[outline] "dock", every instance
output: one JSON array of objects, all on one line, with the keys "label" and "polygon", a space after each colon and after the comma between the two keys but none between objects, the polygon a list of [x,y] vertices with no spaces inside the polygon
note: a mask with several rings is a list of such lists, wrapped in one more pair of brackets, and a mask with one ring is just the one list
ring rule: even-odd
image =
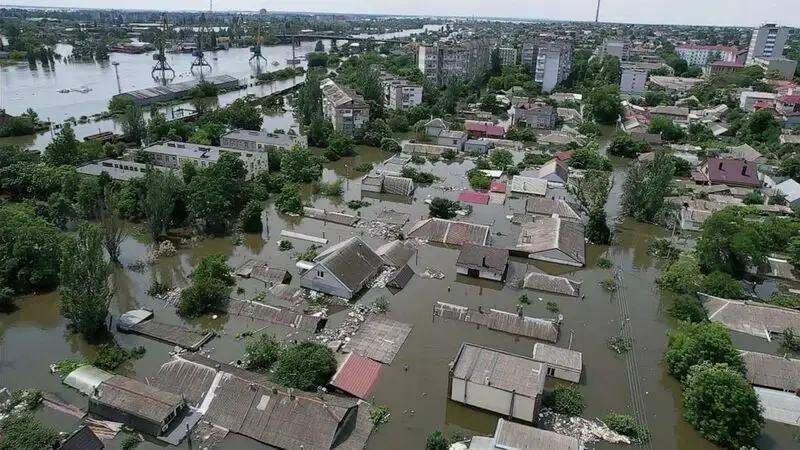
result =
[{"label": "dock", "polygon": [[298,329],[306,332],[315,333],[321,330],[327,322],[327,318],[322,316],[310,315],[305,315],[288,309],[284,309],[258,302],[237,300],[231,299],[220,311],[234,315],[247,317],[269,323],[271,323]]},{"label": "dock", "polygon": [[529,317],[499,310],[491,309],[487,311],[476,310],[458,305],[438,302],[434,305],[433,316],[484,326],[491,330],[504,332],[509,334],[537,339],[555,343],[558,339],[559,329],[553,320]]},{"label": "dock", "polygon": [[384,317],[376,316],[366,320],[352,337],[345,347],[351,352],[388,365],[393,361],[412,329],[411,325],[396,321]]}]

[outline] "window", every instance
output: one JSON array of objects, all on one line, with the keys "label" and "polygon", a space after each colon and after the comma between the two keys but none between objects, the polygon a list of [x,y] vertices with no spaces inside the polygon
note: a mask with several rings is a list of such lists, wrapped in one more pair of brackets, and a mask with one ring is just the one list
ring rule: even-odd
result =
[{"label": "window", "polygon": [[547,370],[546,375],[551,377],[555,376],[555,369],[552,367],[547,367]]},{"label": "window", "polygon": [[324,271],[322,271],[318,270],[317,273],[317,277],[319,278],[323,278],[324,276]]}]

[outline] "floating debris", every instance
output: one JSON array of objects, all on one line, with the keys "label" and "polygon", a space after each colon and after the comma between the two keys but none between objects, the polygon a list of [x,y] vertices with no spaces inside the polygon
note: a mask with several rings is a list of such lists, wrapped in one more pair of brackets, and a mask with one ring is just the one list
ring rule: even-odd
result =
[{"label": "floating debris", "polygon": [[356,305],[348,314],[348,316],[337,329],[324,329],[315,335],[316,339],[323,343],[338,341],[348,342],[353,335],[357,332],[363,322],[371,315],[377,313],[377,308],[369,305]]},{"label": "floating debris", "polygon": [[602,440],[611,443],[618,443],[631,444],[631,439],[612,430],[604,423],[598,419],[593,421],[579,417],[574,417],[558,414],[548,409],[543,409],[539,416],[539,427],[548,430],[564,435],[576,438],[582,443],[587,444]]},{"label": "floating debris", "polygon": [[420,277],[441,280],[445,278],[445,274],[443,272],[430,268],[426,268],[425,271],[420,274]]},{"label": "floating debris", "polygon": [[401,234],[401,232],[403,225],[399,224],[395,224],[378,221],[372,221],[368,222],[361,222],[355,226],[359,228],[364,228],[367,236],[389,240],[398,239]]},{"label": "floating debris", "polygon": [[380,289],[385,288],[387,284],[396,270],[394,267],[384,266],[381,270],[368,284],[368,288],[376,288]]}]

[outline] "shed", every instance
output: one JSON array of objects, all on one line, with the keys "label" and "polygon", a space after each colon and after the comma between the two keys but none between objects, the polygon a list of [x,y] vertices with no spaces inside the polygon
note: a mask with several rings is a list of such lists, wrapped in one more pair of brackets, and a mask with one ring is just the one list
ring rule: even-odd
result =
[{"label": "shed", "polygon": [[268,262],[263,260],[255,259],[250,259],[240,266],[235,270],[236,275],[245,278],[253,278],[263,282],[267,285],[272,285],[287,284],[291,281],[292,277],[290,273],[284,269],[269,267]]},{"label": "shed", "polygon": [[581,220],[581,216],[565,200],[559,199],[552,199],[544,197],[528,197],[525,203],[525,212],[536,216],[549,217],[556,215],[561,219],[579,221]]},{"label": "shed", "polygon": [[100,439],[96,436],[88,426],[83,425],[67,437],[58,448],[58,450],[104,450],[104,445]]},{"label": "shed", "polygon": [[457,273],[463,275],[496,281],[502,281],[505,277],[508,265],[509,253],[507,249],[504,249],[473,244],[465,244],[461,249],[456,264]]},{"label": "shed", "polygon": [[86,395],[91,395],[100,384],[114,376],[113,374],[90,365],[85,365],[75,369],[64,378],[63,383],[68,386],[73,388]]},{"label": "shed", "polygon": [[492,182],[490,188],[490,193],[500,193],[505,194],[507,189],[507,184],[504,182]]},{"label": "shed", "polygon": [[301,286],[313,290],[338,297],[350,299],[365,287],[368,281],[374,277],[383,265],[383,260],[365,243],[358,237],[354,237],[333,246],[321,253],[315,260],[315,267],[301,275],[300,282]]},{"label": "shed", "polygon": [[459,201],[463,203],[470,203],[475,204],[486,205],[489,203],[490,197],[488,193],[468,191],[464,191],[459,194]]},{"label": "shed", "polygon": [[580,382],[582,370],[582,353],[573,350],[536,342],[533,349],[532,358],[547,365],[546,375],[555,378],[576,383]]},{"label": "shed", "polygon": [[517,175],[512,178],[511,182],[510,191],[513,193],[517,193],[530,195],[545,196],[547,192],[547,181],[539,178],[525,177]]},{"label": "shed", "polygon": [[573,280],[560,276],[555,276],[544,273],[536,272],[532,272],[525,275],[523,286],[524,288],[541,291],[576,297],[581,295],[581,282]]},{"label": "shed", "polygon": [[448,398],[460,403],[490,411],[522,421],[536,424],[538,417],[545,378],[545,368],[542,363],[526,357],[469,343],[463,343],[451,366],[448,383]]},{"label": "shed", "polygon": [[742,355],[747,371],[747,379],[752,385],[768,388],[791,392],[796,392],[800,391],[800,360],[757,352],[743,351]]},{"label": "shed", "polygon": [[525,255],[529,258],[554,263],[580,267],[585,266],[585,251],[584,224],[575,221],[563,220],[557,217],[549,218],[536,218],[533,222],[522,224],[516,251]]},{"label": "shed", "polygon": [[410,196],[416,188],[412,179],[406,177],[386,175],[383,181],[382,191],[383,193],[406,196]]},{"label": "shed", "polygon": [[554,158],[543,165],[539,170],[539,178],[555,183],[566,184],[568,180],[569,170],[565,164],[561,162],[556,158]]},{"label": "shed", "polygon": [[366,192],[381,193],[385,176],[384,175],[368,174],[362,178],[361,183],[361,191]]},{"label": "shed", "polygon": [[368,397],[380,377],[382,369],[382,364],[358,355],[354,353],[348,353],[332,378],[331,384],[338,389],[344,392],[363,399]]},{"label": "shed", "polygon": [[464,151],[470,153],[487,154],[492,147],[492,143],[488,141],[470,139],[465,142],[464,147]]},{"label": "shed", "polygon": [[154,436],[158,436],[167,430],[170,424],[187,405],[181,396],[120,375],[116,375],[101,383],[89,397],[89,412],[122,423],[134,429]]}]

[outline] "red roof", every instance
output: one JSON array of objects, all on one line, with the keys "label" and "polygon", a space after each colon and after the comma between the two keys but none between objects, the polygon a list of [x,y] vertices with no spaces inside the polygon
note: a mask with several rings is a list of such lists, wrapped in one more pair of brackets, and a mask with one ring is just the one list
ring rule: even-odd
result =
[{"label": "red roof", "polygon": [[755,102],[753,106],[753,110],[756,111],[762,109],[771,109],[775,107],[775,102],[771,100],[759,100]]},{"label": "red roof", "polygon": [[488,193],[475,192],[469,191],[464,191],[459,194],[459,199],[461,202],[470,203],[481,204],[485,205],[489,203],[490,198]]},{"label": "red roof", "polygon": [[563,151],[556,154],[556,158],[561,161],[564,162],[570,160],[574,152],[574,150],[569,150],[567,151]]},{"label": "red roof", "polygon": [[380,377],[382,368],[382,364],[353,353],[350,353],[341,367],[334,376],[332,384],[339,389],[355,396],[363,399],[367,397]]},{"label": "red roof", "polygon": [[507,191],[507,184],[504,182],[493,182],[490,188],[490,192],[499,193],[506,193]]},{"label": "red roof", "polygon": [[800,103],[800,95],[793,95],[789,96],[783,96],[777,97],[777,101],[786,104],[796,104]]},{"label": "red roof", "polygon": [[710,158],[706,161],[708,173],[708,177],[711,183],[722,184],[727,184],[737,186],[761,187],[758,177],[757,163],[753,162],[749,162],[742,159],[732,159]]},{"label": "red roof", "polygon": [[505,130],[503,127],[484,123],[479,123],[471,122],[466,125],[466,131],[478,132],[483,133],[488,136],[497,136],[501,137],[505,135]]},{"label": "red roof", "polygon": [[678,46],[679,49],[694,50],[703,50],[719,52],[729,52],[735,55],[739,52],[738,48],[732,46],[712,45],[686,44]]}]

